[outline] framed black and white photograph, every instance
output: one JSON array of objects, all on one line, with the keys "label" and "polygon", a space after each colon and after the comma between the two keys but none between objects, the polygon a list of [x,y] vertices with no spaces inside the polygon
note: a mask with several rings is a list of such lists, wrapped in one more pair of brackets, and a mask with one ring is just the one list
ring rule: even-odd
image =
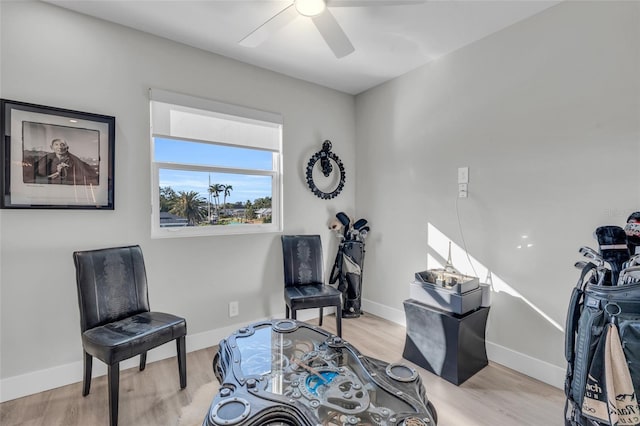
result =
[{"label": "framed black and white photograph", "polygon": [[0,159],[2,189],[1,208],[94,209],[114,210],[114,163],[115,117],[1,99],[0,104],[2,147]]}]

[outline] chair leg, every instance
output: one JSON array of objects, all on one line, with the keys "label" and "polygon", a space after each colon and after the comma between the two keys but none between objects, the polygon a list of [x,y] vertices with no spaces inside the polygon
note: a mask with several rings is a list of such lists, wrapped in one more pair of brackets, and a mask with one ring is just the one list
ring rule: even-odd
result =
[{"label": "chair leg", "polygon": [[186,354],[185,335],[176,339],[177,349],[177,353],[179,373],[180,383],[180,388],[183,389],[187,386],[186,367]]},{"label": "chair leg", "polygon": [[290,318],[290,309],[288,305],[286,305],[286,314],[285,318],[288,318],[286,319]]},{"label": "chair leg", "polygon": [[146,366],[147,352],[144,352],[140,354],[140,363],[139,370],[142,371],[144,370]]},{"label": "chair leg", "polygon": [[321,308],[323,307],[319,308],[319,326],[322,326],[323,322],[323,308]]},{"label": "chair leg", "polygon": [[84,365],[83,388],[82,395],[87,396],[90,391],[92,371],[92,356],[85,351],[84,354]]},{"label": "chair leg", "polygon": [[342,315],[341,306],[336,306],[336,327],[337,335],[342,338]]},{"label": "chair leg", "polygon": [[291,312],[291,319],[297,320],[295,319],[297,319],[297,315],[296,310],[292,309]]},{"label": "chair leg", "polygon": [[108,379],[109,411],[110,426],[117,426],[118,420],[118,408],[119,386],[119,363],[108,366]]}]

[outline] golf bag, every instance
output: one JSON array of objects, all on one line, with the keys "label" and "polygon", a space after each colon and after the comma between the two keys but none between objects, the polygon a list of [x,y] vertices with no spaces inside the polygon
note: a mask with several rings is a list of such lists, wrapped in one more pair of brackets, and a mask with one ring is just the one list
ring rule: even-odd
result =
[{"label": "golf bag", "polygon": [[[588,262],[579,262],[575,265],[582,269],[580,277],[572,293],[568,310],[565,337],[565,357],[568,364],[565,383],[566,404],[565,409],[565,426],[640,425],[640,412],[636,398],[640,389],[640,277],[637,272],[640,256],[633,256],[620,265],[619,259],[624,256],[619,253],[607,253],[607,250],[620,250],[621,246],[614,246],[607,240],[605,245],[601,244],[600,255],[583,247],[580,252],[592,260]],[[616,366],[626,377],[630,377],[629,389],[622,392],[610,389],[601,382],[594,381],[595,371],[606,371],[607,377],[613,376],[612,369],[606,370],[607,363],[613,365],[604,349],[605,333],[612,330],[618,335],[623,353],[622,362]],[[598,418],[594,415],[593,402],[599,398],[606,419]],[[599,239],[603,232],[600,227],[596,235]],[[620,275],[617,280],[611,277]]]},{"label": "golf bag", "polygon": [[338,283],[337,289],[343,293],[343,299],[342,318],[353,318],[361,316],[361,302],[362,276],[364,257],[365,253],[363,241],[351,240],[344,240],[340,243],[330,278],[330,284]]}]

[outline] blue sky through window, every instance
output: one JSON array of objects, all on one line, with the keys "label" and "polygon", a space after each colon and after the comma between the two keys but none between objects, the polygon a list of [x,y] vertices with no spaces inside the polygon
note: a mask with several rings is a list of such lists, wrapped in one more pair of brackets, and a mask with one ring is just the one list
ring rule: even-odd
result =
[{"label": "blue sky through window", "polygon": [[[253,149],[159,138],[155,138],[154,143],[155,148],[154,157],[155,161],[202,165],[231,167],[248,169],[273,170],[272,152]],[[159,175],[160,187],[171,187],[175,192],[186,191],[196,191],[207,201],[209,184],[219,184],[230,185],[234,188],[226,199],[227,203],[253,201],[258,198],[272,197],[272,177],[239,174],[161,169]],[[220,194],[221,204],[224,196]]]}]

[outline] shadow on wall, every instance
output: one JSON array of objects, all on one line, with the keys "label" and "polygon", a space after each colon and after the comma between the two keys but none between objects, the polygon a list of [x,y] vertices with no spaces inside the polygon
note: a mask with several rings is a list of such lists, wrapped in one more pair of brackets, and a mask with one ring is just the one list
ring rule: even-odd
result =
[{"label": "shadow on wall", "polygon": [[[552,318],[541,309],[529,300],[487,267],[466,252],[432,224],[428,222],[427,239],[428,248],[427,263],[429,269],[439,268],[443,268],[448,256],[449,242],[451,242],[451,255],[453,265],[462,273],[466,275],[475,276],[479,277],[481,282],[490,283],[492,293],[503,293],[519,299],[560,332],[564,333],[564,327]],[[522,244],[526,247],[526,242]]]}]

